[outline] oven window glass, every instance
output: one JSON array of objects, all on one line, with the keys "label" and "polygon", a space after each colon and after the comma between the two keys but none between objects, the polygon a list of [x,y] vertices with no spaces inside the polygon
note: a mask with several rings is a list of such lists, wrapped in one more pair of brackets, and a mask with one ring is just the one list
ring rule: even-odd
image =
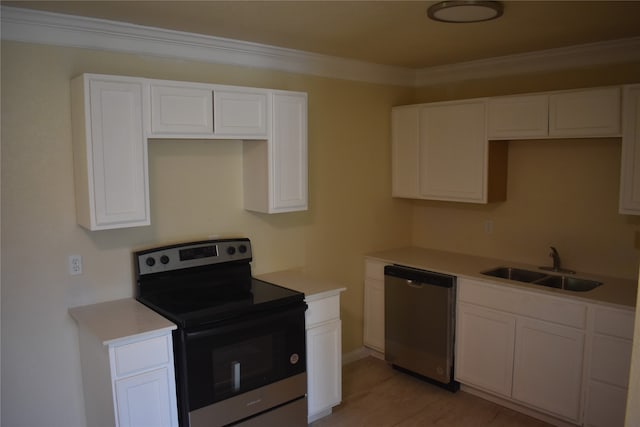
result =
[{"label": "oven window glass", "polygon": [[189,410],[194,410],[305,371],[306,367],[304,309],[296,309],[289,313],[280,313],[248,319],[241,322],[232,322],[226,325],[203,333],[187,334],[187,344],[186,348]]},{"label": "oven window glass", "polygon": [[230,396],[248,386],[252,388],[263,384],[275,370],[273,356],[273,345],[274,337],[268,335],[255,338],[239,343],[216,349],[212,353],[214,395],[219,396]]}]

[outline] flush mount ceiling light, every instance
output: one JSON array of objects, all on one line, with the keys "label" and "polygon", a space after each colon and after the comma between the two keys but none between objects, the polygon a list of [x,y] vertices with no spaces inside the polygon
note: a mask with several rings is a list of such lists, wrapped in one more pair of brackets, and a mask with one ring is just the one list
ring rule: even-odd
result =
[{"label": "flush mount ceiling light", "polygon": [[437,21],[453,23],[471,23],[491,20],[500,17],[503,13],[503,7],[500,1],[485,1],[469,0],[467,1],[444,1],[434,4],[428,8],[427,14],[432,19]]}]

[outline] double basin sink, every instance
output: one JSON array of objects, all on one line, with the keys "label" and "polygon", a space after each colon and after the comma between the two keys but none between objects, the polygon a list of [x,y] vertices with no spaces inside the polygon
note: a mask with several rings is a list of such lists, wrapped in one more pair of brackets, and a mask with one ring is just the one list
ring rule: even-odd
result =
[{"label": "double basin sink", "polygon": [[602,282],[591,280],[578,278],[566,275],[555,275],[542,272],[522,269],[509,267],[500,267],[480,273],[485,275],[505,279],[565,290],[579,292],[589,291],[601,285]]}]

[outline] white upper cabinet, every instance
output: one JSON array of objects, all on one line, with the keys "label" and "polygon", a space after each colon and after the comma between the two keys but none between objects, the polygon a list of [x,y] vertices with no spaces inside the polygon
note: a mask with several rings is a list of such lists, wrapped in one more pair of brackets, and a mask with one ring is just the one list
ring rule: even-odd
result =
[{"label": "white upper cabinet", "polygon": [[150,225],[147,172],[147,143],[144,134],[143,109],[143,84],[139,81],[109,76],[83,75],[72,80],[72,98],[74,168],[77,223],[90,230],[99,230]]},{"label": "white upper cabinet", "polygon": [[185,135],[189,137],[199,136],[204,137],[212,137],[213,131],[212,92],[210,88],[194,86],[188,86],[184,84],[176,85],[169,85],[152,83],[150,87],[151,105],[151,135],[161,137],[173,137]]},{"label": "white upper cabinet", "polygon": [[620,136],[620,89],[616,87],[598,88],[489,98],[488,104],[488,127],[487,134],[490,139],[533,139]]},{"label": "white upper cabinet", "polygon": [[488,127],[487,131],[489,139],[498,139],[533,138],[546,137],[548,134],[548,107],[549,99],[548,95],[527,95],[523,96],[508,96],[488,99]]},{"label": "white upper cabinet", "polygon": [[409,105],[411,106],[396,107],[392,109],[392,196],[399,197],[416,198],[419,193],[419,159],[418,155],[419,151],[419,117],[420,105]]},{"label": "white upper cabinet", "polygon": [[424,199],[475,202],[486,202],[488,145],[485,135],[485,102],[481,100],[431,104],[421,107],[419,115],[419,182],[420,194]]},{"label": "white upper cabinet", "polygon": [[306,210],[308,206],[307,153],[307,97],[306,93],[286,92],[273,92],[272,97],[272,105],[271,138],[266,141],[245,141],[243,151],[244,206],[248,210],[267,213],[287,212]]},{"label": "white upper cabinet", "polygon": [[258,137],[266,138],[268,129],[268,117],[267,113],[268,93],[263,93],[221,90],[215,90],[214,95],[214,123],[216,136],[230,136],[254,139]]},{"label": "white upper cabinet", "polygon": [[247,139],[266,139],[268,135],[268,101],[270,95],[268,91],[257,89],[248,89],[183,82],[152,82],[150,86],[151,106],[151,131],[150,136],[160,138],[175,137],[184,138]]},{"label": "white upper cabinet", "polygon": [[640,215],[640,84],[624,86],[623,103],[623,129],[622,144],[620,198],[619,212],[623,214],[629,214]]},{"label": "white upper cabinet", "polygon": [[482,99],[401,106],[392,108],[392,195],[396,197],[477,203],[485,203],[506,199],[506,177],[507,145],[502,142],[489,142],[486,137],[486,101]]},{"label": "white upper cabinet", "polygon": [[610,87],[562,92],[551,94],[549,98],[549,136],[554,137],[585,137],[608,136],[620,136],[620,89],[616,87]]},{"label": "white upper cabinet", "polygon": [[147,154],[147,138],[245,139],[244,177],[245,209],[268,213],[306,210],[308,205],[307,170],[307,97],[306,93],[112,76],[84,74],[72,80],[73,141],[77,223],[90,230],[150,225]]}]

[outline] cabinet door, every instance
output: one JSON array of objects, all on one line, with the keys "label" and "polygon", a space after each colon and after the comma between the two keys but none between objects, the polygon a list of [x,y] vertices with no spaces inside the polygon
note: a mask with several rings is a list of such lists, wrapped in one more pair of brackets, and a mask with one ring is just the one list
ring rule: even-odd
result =
[{"label": "cabinet door", "polygon": [[214,95],[214,114],[215,132],[216,136],[223,136],[248,138],[266,138],[268,129],[267,102],[267,93],[215,90]]},{"label": "cabinet door", "polygon": [[151,84],[151,132],[153,136],[213,137],[213,130],[212,92],[210,89],[190,87]]},{"label": "cabinet door", "polygon": [[305,93],[275,92],[272,97],[272,124],[271,137],[268,141],[246,140],[243,145],[243,170],[244,204],[246,210],[267,213],[274,213],[306,210],[308,205],[307,170],[307,97]]},{"label": "cabinet door", "polygon": [[370,278],[366,278],[365,283],[364,306],[364,345],[380,352],[384,353],[385,349],[385,318],[384,295],[384,281]]},{"label": "cabinet door", "polygon": [[341,402],[342,391],[341,382],[342,357],[341,344],[341,320],[336,320],[307,330],[307,364],[308,386],[308,418],[330,409]]},{"label": "cabinet door", "polygon": [[457,309],[456,358],[455,375],[459,382],[472,385],[507,397],[511,396],[516,320],[514,316],[464,303],[459,303]]},{"label": "cabinet door", "polygon": [[592,427],[624,427],[627,396],[627,389],[596,381],[590,381],[587,402],[587,406],[585,410],[585,426]]},{"label": "cabinet door", "polygon": [[272,187],[273,201],[272,210],[281,212],[303,210],[307,210],[307,101],[306,94],[296,94],[274,93],[273,98],[273,124],[272,147],[273,153],[272,162],[273,168]]},{"label": "cabinet door", "polygon": [[531,95],[529,96],[512,96],[506,97],[490,98],[488,102],[488,127],[487,131],[489,139],[505,139],[528,138],[546,137],[548,133],[548,105],[549,99],[548,95]]},{"label": "cabinet door", "polygon": [[166,367],[145,373],[115,381],[115,391],[118,421],[118,427],[132,427],[136,426],[143,427],[149,426],[168,427],[177,425],[177,418],[172,407],[173,400],[169,394],[170,372]]},{"label": "cabinet door", "polygon": [[553,414],[561,416],[575,422],[579,421],[583,367],[584,333],[578,330],[550,323],[528,319],[518,319],[513,384],[513,398]]},{"label": "cabinet door", "polygon": [[629,376],[631,363],[632,346],[632,342],[629,340],[595,334],[591,343],[591,347],[590,378],[625,388],[628,387]]},{"label": "cabinet door", "polygon": [[147,147],[144,132],[142,108],[143,87],[141,82],[133,79],[124,79],[81,76],[73,81],[74,145],[74,169],[76,184],[77,223],[91,230],[131,227],[150,224],[147,173]]},{"label": "cabinet door", "polygon": [[627,214],[640,215],[640,85],[632,85],[624,87],[623,112],[623,128],[621,162],[620,206],[619,209],[620,213]]},{"label": "cabinet door", "polygon": [[419,179],[421,197],[429,199],[483,203],[487,201],[487,154],[488,148],[485,127],[485,101],[466,101],[422,106],[420,110],[419,157],[420,166]]},{"label": "cabinet door", "polygon": [[419,180],[418,176],[419,164],[418,150],[419,116],[419,106],[404,106],[392,108],[392,197],[398,197],[419,198]]},{"label": "cabinet door", "polygon": [[559,93],[550,95],[549,135],[553,137],[573,137],[620,136],[620,88],[613,88],[601,88]]}]

